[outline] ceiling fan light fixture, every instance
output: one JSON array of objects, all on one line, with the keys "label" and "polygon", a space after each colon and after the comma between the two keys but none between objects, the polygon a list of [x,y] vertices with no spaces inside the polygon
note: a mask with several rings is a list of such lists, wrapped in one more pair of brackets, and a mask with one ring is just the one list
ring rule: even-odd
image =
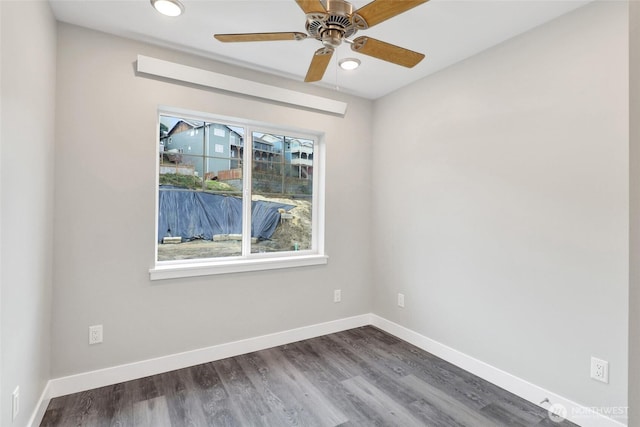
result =
[{"label": "ceiling fan light fixture", "polygon": [[181,15],[184,11],[184,6],[180,1],[176,0],[150,0],[153,7],[160,13],[167,16],[174,17]]},{"label": "ceiling fan light fixture", "polygon": [[347,70],[354,70],[360,66],[361,62],[361,61],[355,58],[344,58],[339,61],[339,65],[342,69]]}]

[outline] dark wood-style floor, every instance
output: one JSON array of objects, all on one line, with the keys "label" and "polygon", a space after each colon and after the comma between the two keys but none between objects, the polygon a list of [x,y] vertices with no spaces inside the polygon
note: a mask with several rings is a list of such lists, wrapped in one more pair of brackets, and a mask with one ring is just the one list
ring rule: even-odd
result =
[{"label": "dark wood-style floor", "polygon": [[48,407],[41,426],[350,426],[430,426],[441,427],[548,426],[564,427],[576,425],[566,421],[559,423],[551,422],[545,410],[376,328],[368,326],[123,383],[53,399]]}]

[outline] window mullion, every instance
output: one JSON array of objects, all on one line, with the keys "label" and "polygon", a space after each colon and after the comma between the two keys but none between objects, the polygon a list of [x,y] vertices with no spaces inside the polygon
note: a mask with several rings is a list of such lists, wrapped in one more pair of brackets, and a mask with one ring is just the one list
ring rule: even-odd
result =
[{"label": "window mullion", "polygon": [[251,192],[252,172],[253,146],[253,130],[247,127],[245,130],[245,135],[243,159],[243,170],[242,174],[243,178],[243,214],[242,249],[242,255],[246,257],[251,253],[251,202],[252,196]]},{"label": "window mullion", "polygon": [[204,192],[206,189],[206,182],[205,178],[209,162],[208,163],[208,158],[209,154],[207,150],[207,142],[209,139],[209,127],[211,124],[205,121],[203,123],[203,127],[202,150],[203,155],[202,160],[202,186],[201,188]]}]

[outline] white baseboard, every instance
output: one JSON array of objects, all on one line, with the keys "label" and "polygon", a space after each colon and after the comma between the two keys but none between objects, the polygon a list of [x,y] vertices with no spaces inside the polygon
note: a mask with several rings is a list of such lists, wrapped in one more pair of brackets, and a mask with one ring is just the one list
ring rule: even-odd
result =
[{"label": "white baseboard", "polygon": [[48,381],[37,403],[36,407],[29,420],[27,424],[28,427],[38,427],[40,424],[51,399],[50,394],[50,387],[51,381]]},{"label": "white baseboard", "polygon": [[146,360],[50,380],[50,394],[51,398],[132,380],[222,359],[265,349],[281,345],[371,324],[371,318],[370,314],[366,314],[313,325],[209,347]]},{"label": "white baseboard", "polygon": [[37,427],[41,422],[49,402],[53,398],[145,377],[183,368],[265,349],[367,325],[371,325],[371,314],[365,314],[261,336],[151,359],[49,380],[28,425],[30,427]]},{"label": "white baseboard", "polygon": [[[626,427],[626,422],[619,421],[605,416],[593,410],[531,383],[429,338],[374,314],[371,314],[371,324],[384,331],[408,342],[432,354],[504,389],[522,398],[539,406],[544,399],[549,399],[550,404],[557,405],[566,409],[567,419],[583,427]],[[548,409],[550,405],[541,407]]]},{"label": "white baseboard", "polygon": [[545,399],[556,405],[562,405],[567,411],[567,419],[583,427],[625,427],[626,423],[605,416],[579,404],[508,373],[413,331],[374,314],[366,314],[352,317],[213,346],[142,361],[50,380],[44,390],[28,426],[35,427],[40,424],[50,399],[61,396],[131,380],[265,349],[298,341],[368,325],[372,325],[410,343],[482,378],[512,393],[537,405]]}]

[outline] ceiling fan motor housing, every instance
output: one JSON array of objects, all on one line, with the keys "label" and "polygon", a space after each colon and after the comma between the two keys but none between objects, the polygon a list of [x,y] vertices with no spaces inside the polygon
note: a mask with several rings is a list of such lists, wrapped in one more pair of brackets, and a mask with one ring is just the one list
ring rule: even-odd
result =
[{"label": "ceiling fan motor housing", "polygon": [[366,22],[358,15],[353,13],[353,5],[343,0],[326,0],[326,7],[327,13],[311,13],[307,15],[306,29],[310,36],[322,42],[325,47],[330,48],[338,48],[344,39],[353,35],[360,29],[367,29]]}]

